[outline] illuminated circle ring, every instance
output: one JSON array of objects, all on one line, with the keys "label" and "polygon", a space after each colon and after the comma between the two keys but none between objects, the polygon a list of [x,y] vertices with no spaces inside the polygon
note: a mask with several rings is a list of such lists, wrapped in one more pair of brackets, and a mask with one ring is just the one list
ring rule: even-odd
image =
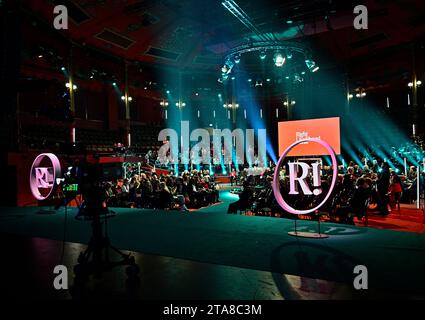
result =
[{"label": "illuminated circle ring", "polygon": [[[288,146],[280,158],[275,169],[274,175],[273,186],[273,191],[276,199],[279,205],[286,211],[293,214],[307,214],[312,212],[318,209],[323,206],[330,196],[335,186],[336,181],[338,172],[337,165],[337,161],[336,157],[335,152],[331,146],[326,142],[322,140],[315,138],[305,139],[297,141]],[[283,161],[291,150],[297,145],[306,142],[314,142],[322,145],[328,152],[332,159],[333,175],[331,185],[328,192],[326,196],[319,205],[311,209],[305,210],[297,210],[291,207],[283,198],[280,191],[280,177],[279,170]]]},{"label": "illuminated circle ring", "polygon": [[[44,200],[48,198],[52,192],[54,188],[56,182],[56,178],[61,176],[61,168],[59,160],[55,154],[49,153],[44,153],[37,156],[32,165],[30,173],[30,188],[33,195],[37,200]],[[47,156],[53,165],[53,185],[47,195],[45,197],[41,194],[37,185],[35,170]]]}]

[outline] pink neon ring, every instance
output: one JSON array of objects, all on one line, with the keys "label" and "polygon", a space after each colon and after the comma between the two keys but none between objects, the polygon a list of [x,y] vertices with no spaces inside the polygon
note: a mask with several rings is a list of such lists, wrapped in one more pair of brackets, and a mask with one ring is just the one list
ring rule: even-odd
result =
[{"label": "pink neon ring", "polygon": [[[38,155],[34,161],[31,167],[30,176],[30,188],[33,195],[37,200],[44,200],[48,198],[52,192],[56,183],[56,178],[60,176],[61,174],[61,168],[59,160],[56,155],[55,155],[51,153],[45,153]],[[46,196],[42,196],[37,186],[37,183],[35,179],[34,172],[34,168],[38,167],[42,161],[45,157],[50,158],[48,159],[52,162],[53,168],[53,185],[52,187]]]},{"label": "pink neon ring", "polygon": [[[335,152],[331,146],[326,142],[322,140],[315,138],[305,139],[297,141],[290,145],[284,152],[280,158],[276,166],[274,174],[273,185],[273,191],[276,199],[279,205],[286,211],[293,214],[307,214],[312,212],[323,206],[330,196],[335,186],[337,175],[338,174],[337,167],[337,161],[336,157]],[[306,210],[296,210],[286,203],[281,194],[280,190],[279,169],[283,160],[292,149],[297,145],[306,142],[315,142],[320,144],[325,147],[331,157],[332,161],[333,171],[333,175],[331,185],[327,195],[326,196],[319,205],[314,208]]]}]

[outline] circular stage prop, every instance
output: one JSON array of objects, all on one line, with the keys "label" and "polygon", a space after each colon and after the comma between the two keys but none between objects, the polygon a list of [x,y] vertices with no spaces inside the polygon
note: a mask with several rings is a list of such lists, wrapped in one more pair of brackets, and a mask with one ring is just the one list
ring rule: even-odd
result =
[{"label": "circular stage prop", "polygon": [[[294,214],[307,214],[315,211],[324,205],[329,198],[335,186],[337,175],[337,161],[335,152],[331,146],[331,145],[324,141],[316,138],[311,138],[309,139],[305,139],[299,140],[293,143],[284,151],[277,164],[275,170],[273,184],[273,190],[276,200],[283,209],[288,212]],[[333,175],[329,190],[321,202],[313,208],[305,210],[299,210],[292,207],[283,199],[280,189],[280,176],[279,172],[283,161],[292,149],[298,145],[311,142],[317,143],[323,146],[329,154],[332,160]],[[329,237],[320,233],[320,221],[319,223],[319,233],[309,232],[298,232],[295,224],[295,230],[287,233],[293,236],[321,239]],[[289,174],[290,184],[295,184],[295,180],[299,180],[301,179]],[[311,195],[318,196],[321,192],[316,192],[316,188],[312,193],[310,190],[305,190],[302,185],[302,192],[309,191]],[[300,164],[306,165],[304,162]]]}]

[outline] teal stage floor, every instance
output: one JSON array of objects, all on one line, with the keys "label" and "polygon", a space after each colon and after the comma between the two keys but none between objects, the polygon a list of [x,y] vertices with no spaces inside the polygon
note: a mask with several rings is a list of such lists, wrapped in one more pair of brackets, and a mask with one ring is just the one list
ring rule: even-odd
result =
[{"label": "teal stage floor", "polygon": [[[223,265],[289,274],[347,283],[352,283],[354,277],[353,270],[355,265],[364,265],[368,268],[370,288],[425,293],[425,234],[384,230],[327,223],[322,224],[322,231],[330,236],[326,239],[311,239],[290,237],[287,232],[293,230],[293,221],[288,219],[226,214],[228,204],[238,198],[227,192],[221,192],[221,199],[223,203],[190,213],[141,209],[113,208],[117,215],[109,219],[108,231],[112,244],[118,248],[145,253]],[[3,208],[0,215],[0,232],[5,233],[41,237],[58,240],[62,240],[64,231],[64,207],[55,214],[38,214],[40,208],[32,207],[24,208]],[[90,221],[78,221],[74,219],[76,208],[69,208],[66,232],[66,241],[87,244],[91,233]],[[298,226],[299,231],[316,230],[317,222],[299,221]]]}]

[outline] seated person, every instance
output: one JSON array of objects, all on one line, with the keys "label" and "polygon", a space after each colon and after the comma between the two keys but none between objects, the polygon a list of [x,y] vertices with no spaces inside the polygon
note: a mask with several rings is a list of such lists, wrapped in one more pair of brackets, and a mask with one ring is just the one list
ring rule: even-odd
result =
[{"label": "seated person", "polygon": [[252,196],[253,192],[249,185],[248,181],[245,181],[243,186],[243,190],[239,195],[239,200],[229,205],[227,213],[231,213],[235,214],[239,210],[243,210],[247,208],[249,204],[250,199]]}]

